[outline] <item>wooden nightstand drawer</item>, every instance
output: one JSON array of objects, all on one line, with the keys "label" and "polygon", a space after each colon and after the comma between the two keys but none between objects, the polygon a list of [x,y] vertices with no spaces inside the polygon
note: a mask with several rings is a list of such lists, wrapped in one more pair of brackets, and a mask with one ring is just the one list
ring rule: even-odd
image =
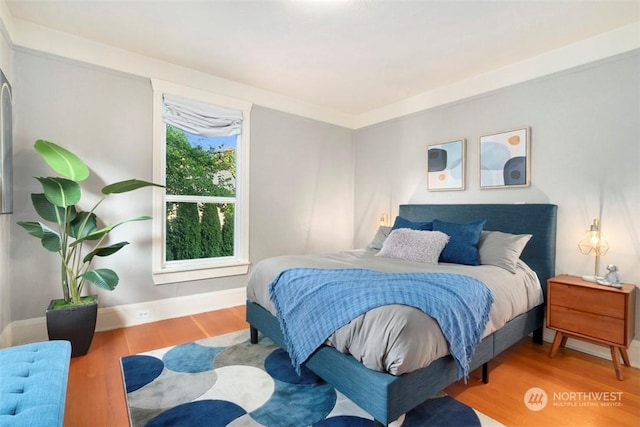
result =
[{"label": "wooden nightstand drawer", "polygon": [[621,293],[607,292],[597,289],[573,286],[555,282],[551,282],[549,290],[552,300],[552,304],[586,312],[599,314],[620,319],[624,319],[625,315],[625,295]]},{"label": "wooden nightstand drawer", "polygon": [[624,284],[616,288],[604,286],[591,282],[584,281],[579,277],[567,275],[559,275],[549,279],[547,283],[547,302],[546,323],[548,328],[556,329],[556,334],[549,355],[553,358],[559,348],[564,348],[568,338],[577,338],[609,346],[611,351],[613,365],[618,379],[623,381],[623,376],[620,361],[621,355],[625,365],[630,366],[627,350],[635,334],[636,286],[629,284]]},{"label": "wooden nightstand drawer", "polygon": [[612,317],[608,317],[554,305],[550,305],[548,312],[548,326],[555,329],[567,331],[576,334],[591,338],[621,345],[626,345],[624,336],[625,328],[624,319],[620,319]]}]

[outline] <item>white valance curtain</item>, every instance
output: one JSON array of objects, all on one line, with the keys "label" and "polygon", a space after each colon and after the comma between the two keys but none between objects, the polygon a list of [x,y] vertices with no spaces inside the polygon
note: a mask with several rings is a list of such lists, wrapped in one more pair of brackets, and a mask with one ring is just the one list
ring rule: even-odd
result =
[{"label": "white valance curtain", "polygon": [[237,135],[241,134],[242,127],[243,115],[241,111],[236,110],[172,96],[164,95],[164,121],[169,124],[189,133],[206,137],[216,137]]}]

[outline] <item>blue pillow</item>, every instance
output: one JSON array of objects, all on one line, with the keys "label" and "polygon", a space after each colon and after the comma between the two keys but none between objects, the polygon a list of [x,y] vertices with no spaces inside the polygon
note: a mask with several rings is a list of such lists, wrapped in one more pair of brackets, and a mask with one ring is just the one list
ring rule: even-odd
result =
[{"label": "blue pillow", "polygon": [[433,222],[413,222],[409,220],[403,218],[399,216],[397,216],[393,225],[392,230],[403,228],[406,228],[414,230],[427,231],[433,231]]},{"label": "blue pillow", "polygon": [[466,224],[459,224],[436,220],[433,221],[433,231],[441,231],[451,237],[440,256],[440,261],[443,262],[470,265],[480,265],[478,246],[482,230],[486,220],[480,220]]}]

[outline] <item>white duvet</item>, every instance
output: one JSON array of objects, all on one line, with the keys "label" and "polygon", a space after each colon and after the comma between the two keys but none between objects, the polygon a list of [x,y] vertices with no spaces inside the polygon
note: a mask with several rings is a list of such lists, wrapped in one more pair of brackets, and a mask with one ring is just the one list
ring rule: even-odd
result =
[{"label": "white duvet", "polygon": [[[484,282],[493,293],[494,301],[484,336],[491,334],[502,327],[507,322],[543,302],[542,290],[536,274],[522,261],[517,262],[516,275],[499,267],[487,265],[475,266],[442,263],[433,265],[375,256],[376,251],[358,250],[330,254],[283,256],[266,259],[256,264],[250,276],[247,291],[247,298],[276,315],[276,310],[269,298],[268,286],[283,269],[296,267],[331,268],[360,268],[388,272],[416,272],[435,271],[468,275]],[[389,305],[372,310],[357,318],[341,328],[328,338],[327,343],[343,353],[350,354],[370,369],[387,372],[396,376],[427,366],[433,361],[448,354],[448,345],[436,321],[418,309],[401,305]]]}]

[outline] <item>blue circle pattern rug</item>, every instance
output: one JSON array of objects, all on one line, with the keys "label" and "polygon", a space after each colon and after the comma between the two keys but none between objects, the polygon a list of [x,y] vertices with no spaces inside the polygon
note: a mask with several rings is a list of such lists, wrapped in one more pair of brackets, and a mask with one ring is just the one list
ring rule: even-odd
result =
[{"label": "blue circle pattern rug", "polygon": [[[221,426],[248,427],[257,426],[280,427],[361,427],[373,425],[372,417],[305,367],[300,375],[295,373],[287,353],[264,337],[257,345],[248,343],[248,330],[121,358],[121,364],[131,427]],[[396,421],[391,426],[413,427],[425,426],[500,426],[495,421],[444,394],[428,400]]]}]

